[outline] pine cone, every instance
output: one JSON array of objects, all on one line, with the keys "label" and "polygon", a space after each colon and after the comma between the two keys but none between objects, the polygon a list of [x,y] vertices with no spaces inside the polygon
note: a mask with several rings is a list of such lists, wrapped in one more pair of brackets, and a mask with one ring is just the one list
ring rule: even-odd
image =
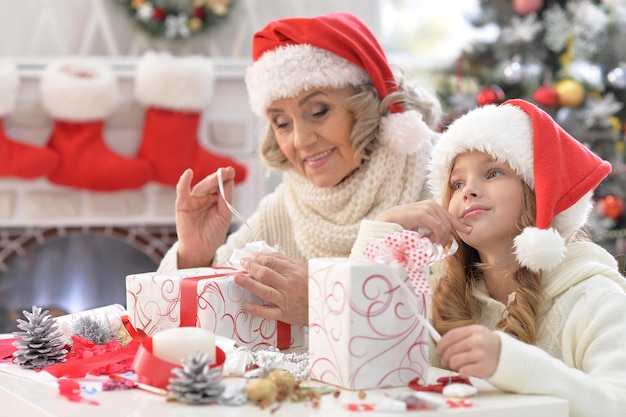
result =
[{"label": "pine cone", "polygon": [[39,369],[46,366],[66,361],[65,355],[67,351],[61,338],[61,333],[57,332],[58,326],[55,319],[50,316],[48,310],[42,312],[40,307],[33,306],[32,312],[23,311],[24,316],[29,320],[17,319],[17,327],[24,331],[18,332],[12,334],[19,339],[12,344],[18,349],[14,354],[14,362],[23,367],[30,369]]},{"label": "pine cone", "polygon": [[205,353],[198,352],[192,355],[186,360],[182,361],[183,368],[175,368],[172,372],[177,376],[174,378],[170,378],[168,388],[170,397],[182,402],[190,404],[205,404],[217,402],[225,388],[221,380],[221,368],[209,369],[209,356]]},{"label": "pine cone", "polygon": [[100,321],[91,317],[86,316],[77,318],[75,323],[73,325],[73,334],[77,336],[88,340],[97,345],[104,345],[110,341],[115,339],[115,334],[107,325]]}]

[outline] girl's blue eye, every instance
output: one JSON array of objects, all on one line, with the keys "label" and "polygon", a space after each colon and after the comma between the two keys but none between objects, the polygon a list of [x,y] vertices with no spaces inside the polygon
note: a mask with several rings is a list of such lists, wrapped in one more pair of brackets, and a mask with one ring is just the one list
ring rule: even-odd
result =
[{"label": "girl's blue eye", "polygon": [[452,183],[451,187],[453,191],[456,191],[461,189],[463,185],[462,183],[457,181],[457,182]]},{"label": "girl's blue eye", "polygon": [[498,177],[504,175],[504,174],[502,171],[498,170],[494,170],[490,171],[487,177],[489,178],[493,178]]}]

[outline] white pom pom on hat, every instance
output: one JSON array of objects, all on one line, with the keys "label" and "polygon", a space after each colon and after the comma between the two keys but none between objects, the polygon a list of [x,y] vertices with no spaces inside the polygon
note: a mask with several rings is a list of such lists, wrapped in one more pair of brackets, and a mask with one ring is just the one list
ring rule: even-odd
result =
[{"label": "white pom pom on hat", "polygon": [[475,109],[453,122],[443,134],[433,150],[428,181],[433,195],[441,201],[446,188],[451,165],[459,154],[475,150],[485,152],[499,162],[507,162],[534,191],[536,199],[536,223],[534,227],[526,227],[514,240],[514,248],[517,260],[523,266],[537,272],[551,270],[561,262],[566,250],[565,239],[586,223],[591,206],[593,191],[611,171],[611,165],[593,153],[563,129],[544,111],[533,104],[523,100],[516,99],[507,101],[498,106],[490,105]]},{"label": "white pom pom on hat", "polygon": [[[276,100],[295,96],[299,93],[314,88],[339,88],[358,85],[368,81],[372,82],[381,99],[398,90],[395,78],[382,48],[374,36],[360,20],[348,13],[331,13],[310,18],[291,18],[274,20],[253,36],[253,64],[247,68],[245,80],[252,110],[262,118],[269,104]],[[412,110],[404,113],[400,102],[390,106],[388,114],[382,118],[380,141],[399,153],[410,153],[420,151],[423,134],[433,135],[419,112]]]}]

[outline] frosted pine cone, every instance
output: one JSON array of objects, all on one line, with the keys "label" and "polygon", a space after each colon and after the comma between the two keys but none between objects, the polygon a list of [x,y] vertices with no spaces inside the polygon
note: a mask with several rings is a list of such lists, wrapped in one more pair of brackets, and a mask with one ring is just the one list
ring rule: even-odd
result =
[{"label": "frosted pine cone", "polygon": [[57,331],[58,327],[56,320],[51,317],[48,310],[42,312],[40,307],[33,306],[31,313],[25,310],[22,312],[28,321],[21,319],[17,320],[17,327],[23,331],[14,332],[13,334],[18,340],[12,343],[18,349],[14,354],[14,362],[23,367],[30,369],[39,369],[46,366],[66,361],[65,355],[67,351],[61,338],[61,333]]},{"label": "frosted pine cone", "polygon": [[97,345],[103,345],[115,339],[115,333],[107,325],[100,321],[87,316],[83,317],[79,317],[73,325],[73,331],[74,335],[88,340]]},{"label": "frosted pine cone", "polygon": [[172,371],[177,377],[170,378],[168,388],[170,397],[179,401],[190,404],[205,404],[217,402],[225,388],[221,380],[221,376],[222,372],[221,368],[210,369],[209,356],[205,353],[198,352],[192,355],[186,360],[182,361],[183,368],[176,368]]}]

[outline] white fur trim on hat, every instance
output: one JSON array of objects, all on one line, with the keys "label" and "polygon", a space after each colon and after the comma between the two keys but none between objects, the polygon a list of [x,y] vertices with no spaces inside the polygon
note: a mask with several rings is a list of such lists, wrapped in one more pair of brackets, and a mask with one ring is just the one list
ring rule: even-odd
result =
[{"label": "white fur trim on hat", "polygon": [[591,191],[586,194],[574,204],[554,217],[551,224],[562,235],[566,237],[578,230],[586,224],[590,213],[593,207],[592,199],[593,197],[593,191]]},{"label": "white fur trim on hat", "polygon": [[428,183],[436,201],[441,202],[446,188],[451,167],[456,157],[460,154],[474,150],[485,152],[501,163],[508,163],[529,186],[534,190],[533,135],[530,118],[524,111],[515,106],[503,106],[489,105],[474,109],[451,124],[443,134],[433,150],[428,177]]},{"label": "white fur trim on hat", "polygon": [[514,240],[514,247],[517,260],[522,265],[536,272],[542,271],[548,271],[559,265],[566,253],[566,238],[585,224],[592,207],[592,200],[593,192],[589,192],[573,205],[555,216],[549,229],[541,229],[534,227],[527,227]]},{"label": "white fur trim on hat", "polygon": [[200,56],[191,56],[175,57],[167,53],[149,52],[144,54],[139,61],[137,66],[135,84],[135,95],[143,105],[180,111],[198,112],[203,110],[208,104],[213,96],[215,83],[215,66],[211,59]]},{"label": "white fur trim on hat", "polygon": [[382,143],[389,147],[392,151],[402,154],[408,154],[420,151],[428,152],[431,149],[421,149],[427,144],[431,144],[429,137],[433,135],[433,131],[424,122],[421,114],[415,110],[411,110],[400,113],[391,113],[384,116],[381,121],[381,127],[380,138]]},{"label": "white fur trim on hat", "polygon": [[535,227],[526,227],[514,240],[515,254],[518,261],[521,265],[533,271],[538,272],[542,270],[548,271],[559,265],[563,258],[566,251],[565,240],[556,229],[552,228],[548,229],[539,229]]},{"label": "white fur trim on hat", "polygon": [[300,92],[315,88],[341,88],[351,85],[358,85],[369,80],[369,76],[364,69],[331,52],[306,44],[286,45],[264,53],[260,58],[247,68],[245,79],[251,107],[254,113],[263,117],[269,104],[276,100],[297,96]]},{"label": "white fur trim on hat", "polygon": [[4,58],[6,59],[0,59],[0,118],[10,114],[14,111],[17,98],[17,92],[20,80],[16,63],[12,60]]},{"label": "white fur trim on hat", "polygon": [[94,58],[73,57],[55,61],[48,65],[42,74],[40,84],[42,103],[45,108],[53,118],[57,119],[80,122],[101,120],[111,115],[118,105],[119,99],[119,89],[116,77],[111,67]]}]

